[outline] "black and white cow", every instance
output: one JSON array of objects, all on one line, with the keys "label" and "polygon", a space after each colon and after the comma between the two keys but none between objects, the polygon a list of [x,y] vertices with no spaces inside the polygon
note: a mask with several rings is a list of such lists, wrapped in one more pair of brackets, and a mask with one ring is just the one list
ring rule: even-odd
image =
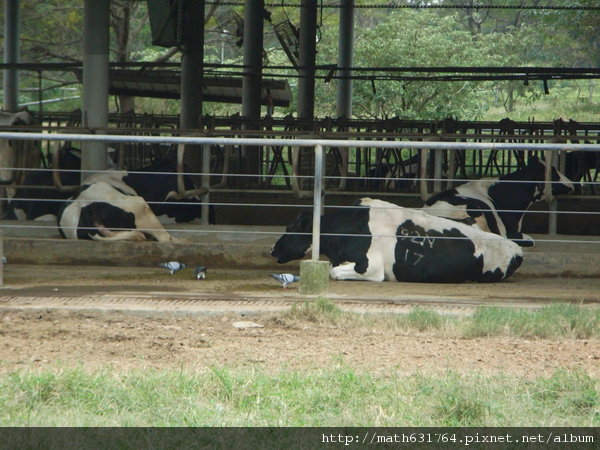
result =
[{"label": "black and white cow", "polygon": [[[44,188],[36,186],[52,186],[54,182],[52,172],[48,171],[31,171],[24,177],[23,184],[28,187],[22,188],[17,188],[13,197],[9,200],[7,208],[3,218],[10,220],[55,220],[64,200],[68,199],[73,193],[52,188]],[[69,147],[59,149],[60,173],[60,179],[63,186],[76,185],[80,184],[81,150]]]},{"label": "black and white cow", "polygon": [[[122,171],[108,171],[92,175],[85,180],[79,192],[72,198],[65,202],[59,214],[58,221],[59,229],[63,237],[71,239],[114,240],[144,240],[149,236],[161,242],[177,241],[164,228],[156,215],[166,214],[179,222],[187,221],[200,217],[201,211],[200,195],[204,192],[198,189],[195,196],[187,199],[179,198],[175,163],[167,162],[159,162],[143,169],[138,173]],[[184,176],[184,188],[189,191],[195,188],[190,176]]]},{"label": "black and white cow", "polygon": [[[519,246],[508,240],[461,223],[430,215],[420,210],[412,210],[379,200],[362,198],[356,208],[347,208],[321,216],[321,228],[320,251],[332,262],[331,277],[336,280],[400,281],[419,282],[493,282],[508,278],[522,263],[522,251]],[[303,258],[311,244],[312,216],[311,212],[302,212],[286,229],[286,233],[274,244],[271,254],[280,263]]]},{"label": "black and white cow", "polygon": [[[476,180],[434,195],[426,201],[423,210],[429,214],[459,221],[502,236],[512,240],[525,247],[530,247],[534,245],[533,239],[521,232],[524,213],[532,204],[546,199],[545,186],[545,163],[533,156],[526,167],[502,177]],[[574,191],[574,185],[568,178],[553,167],[552,172],[552,193],[556,195],[568,193]]]}]

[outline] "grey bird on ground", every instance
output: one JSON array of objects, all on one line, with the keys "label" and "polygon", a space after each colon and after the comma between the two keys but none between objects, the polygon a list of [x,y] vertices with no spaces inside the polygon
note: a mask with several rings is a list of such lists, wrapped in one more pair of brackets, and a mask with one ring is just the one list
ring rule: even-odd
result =
[{"label": "grey bird on ground", "polygon": [[198,266],[194,269],[194,273],[196,277],[196,279],[200,280],[206,278],[207,268],[208,267],[202,266]]},{"label": "grey bird on ground", "polygon": [[175,261],[172,261],[164,263],[159,263],[158,265],[163,268],[169,270],[171,275],[187,267],[186,266],[186,265],[182,263]]},{"label": "grey bird on ground", "polygon": [[296,275],[288,273],[284,273],[280,274],[270,274],[271,278],[272,277],[281,283],[283,288],[285,288],[291,283],[299,281],[299,277]]}]

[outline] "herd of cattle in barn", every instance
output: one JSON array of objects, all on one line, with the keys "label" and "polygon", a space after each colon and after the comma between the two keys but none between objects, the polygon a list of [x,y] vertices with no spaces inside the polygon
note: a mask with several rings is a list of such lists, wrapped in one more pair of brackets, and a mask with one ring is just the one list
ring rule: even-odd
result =
[{"label": "herd of cattle in barn", "polygon": [[[533,238],[521,232],[524,213],[530,206],[546,198],[545,163],[533,155],[524,167],[501,177],[475,180],[436,194],[429,198],[420,210],[406,208],[380,200],[362,197],[355,205],[321,216],[321,251],[331,262],[331,278],[337,280],[400,281],[423,282],[493,282],[505,279],[515,272],[523,261],[522,247],[534,246]],[[4,218],[27,220],[52,217],[56,220],[60,234],[66,239],[117,240],[178,242],[164,227],[162,217],[168,217],[181,224],[201,218],[202,204],[201,196],[207,191],[197,187],[189,176],[178,175],[174,161],[157,161],[138,171],[110,170],[88,176],[75,191],[46,188],[54,183],[51,171],[30,171],[22,182],[28,188],[18,189],[7,205]],[[311,244],[312,214],[303,210],[273,246],[271,255],[280,263],[303,258]],[[79,184],[80,155],[77,149],[67,147],[60,150],[60,183],[65,186]],[[575,183],[552,167],[552,195],[565,194],[575,190]],[[182,185],[188,195],[181,195]]]}]

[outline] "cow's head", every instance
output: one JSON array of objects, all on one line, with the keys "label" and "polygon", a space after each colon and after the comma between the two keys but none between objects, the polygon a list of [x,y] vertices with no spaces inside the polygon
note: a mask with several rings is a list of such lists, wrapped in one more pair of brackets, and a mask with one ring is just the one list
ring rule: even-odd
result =
[{"label": "cow's head", "polygon": [[[530,159],[525,171],[531,173],[531,180],[539,181],[541,182],[536,189],[534,198],[534,202],[546,200],[545,183],[544,185],[546,163],[538,158],[536,155]],[[551,182],[552,180],[552,194],[554,195],[567,194],[574,191],[575,187],[572,181],[554,167],[552,167]]]},{"label": "cow's head", "polygon": [[[546,162],[541,160],[537,156],[533,156],[529,161],[526,167],[501,178],[504,180],[509,180],[529,182],[534,185],[534,189],[532,203],[538,202],[547,199],[545,181],[546,177]],[[568,179],[565,175],[557,170],[556,167],[552,167],[552,195],[567,194],[574,191],[575,187],[572,181]]]},{"label": "cow's head", "polygon": [[304,257],[312,242],[312,236],[311,238],[313,216],[311,212],[303,211],[298,216],[293,222],[286,227],[286,231],[284,235],[280,237],[274,245],[271,251],[271,256],[277,258],[277,262],[281,264],[297,259],[300,259]]}]

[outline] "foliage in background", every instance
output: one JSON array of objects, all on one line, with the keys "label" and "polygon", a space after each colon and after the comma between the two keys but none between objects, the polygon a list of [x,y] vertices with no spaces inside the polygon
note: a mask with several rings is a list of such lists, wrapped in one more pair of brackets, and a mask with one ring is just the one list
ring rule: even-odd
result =
[{"label": "foliage in background", "polygon": [[[507,66],[596,67],[600,64],[600,15],[595,11],[552,11],[478,8],[473,0],[438,0],[442,4],[460,6],[455,9],[358,8],[355,12],[355,66],[391,67],[420,65],[429,66]],[[419,82],[375,81],[374,88],[370,81],[355,81],[355,116],[381,118],[395,116],[410,119],[441,119],[450,116],[460,119],[513,118],[535,116],[539,121],[560,117],[599,121],[595,81],[550,81],[550,95],[545,95],[541,82],[533,82],[526,86],[521,82]],[[28,62],[69,62],[82,60],[82,2],[78,0],[50,1],[21,0],[21,60]],[[113,0],[111,4],[111,61],[180,61],[181,53],[177,48],[168,49],[152,46],[146,2],[131,0]],[[243,7],[226,5],[217,0],[207,5],[205,60],[212,63],[242,64],[242,49],[237,44],[240,32],[234,20],[226,20],[231,10],[243,18]],[[50,110],[70,110],[80,106],[80,100],[67,98],[80,96],[80,86],[71,72],[48,72],[42,72],[43,99],[68,99],[43,106]],[[272,31],[275,24],[287,19],[299,26],[299,8],[291,6],[300,2],[292,0],[283,7],[269,7],[271,22],[265,21],[264,41],[265,63],[274,66],[291,65]],[[338,8],[326,8],[330,2],[324,2],[324,8],[319,8],[318,64],[337,64]],[[316,116],[335,116],[336,83],[317,79],[316,84]],[[136,111],[175,114],[179,108],[178,101],[157,99],[137,98],[134,106]],[[22,71],[21,87],[29,91],[21,93],[21,103],[36,102],[39,73]],[[295,112],[297,93],[296,71],[290,69],[266,69],[267,75],[287,75],[295,99],[289,108],[278,108],[277,115]],[[240,113],[239,105],[206,103],[203,113],[217,115]],[[506,0],[502,4],[527,6],[544,4],[542,0]],[[559,3],[568,6],[596,6],[595,0],[575,0]],[[123,110],[133,106],[122,99],[110,102],[110,110]],[[373,5],[404,5],[404,1],[372,0]]]}]

